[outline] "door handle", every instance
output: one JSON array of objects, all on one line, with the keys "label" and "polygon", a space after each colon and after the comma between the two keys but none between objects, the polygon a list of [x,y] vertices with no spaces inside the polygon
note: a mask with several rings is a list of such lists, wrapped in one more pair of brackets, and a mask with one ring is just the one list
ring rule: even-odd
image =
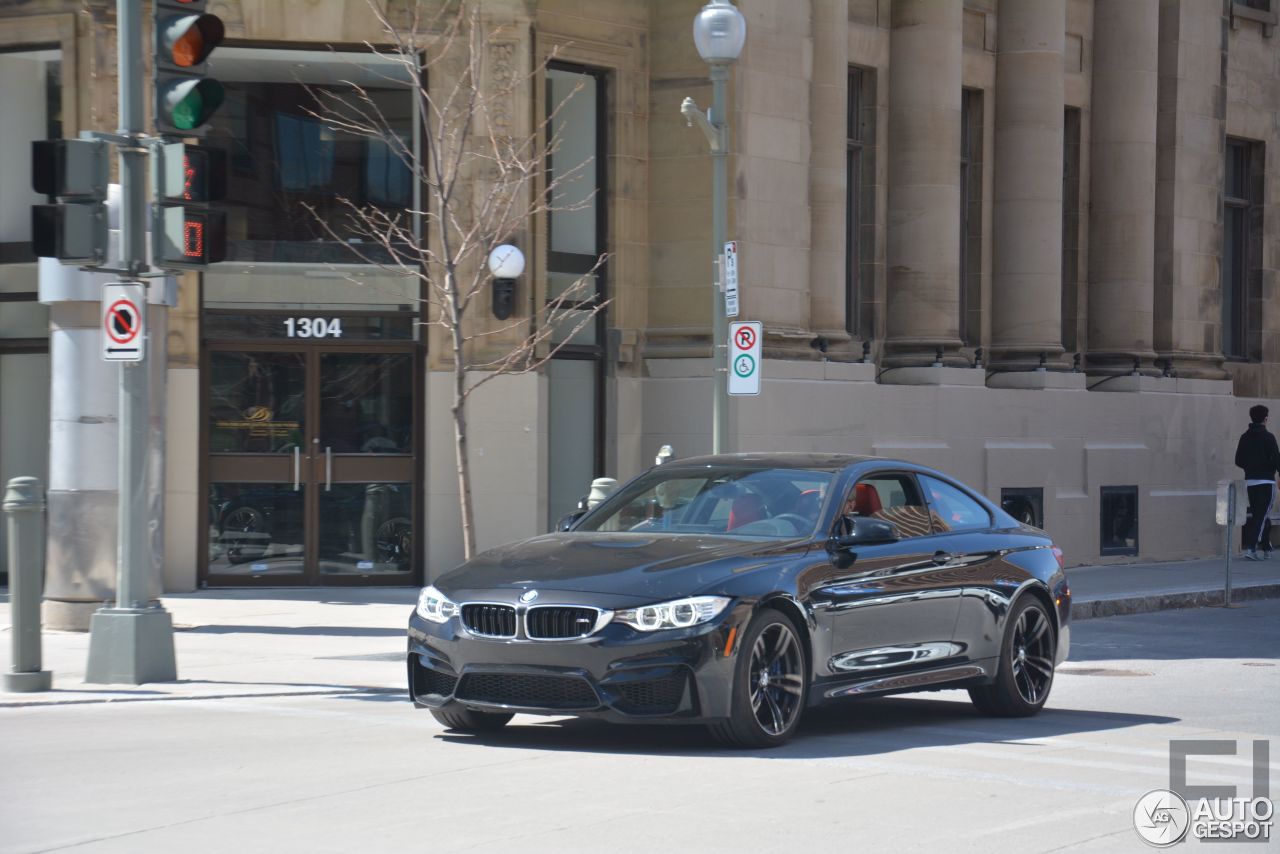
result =
[{"label": "door handle", "polygon": [[300,490],[300,447],[295,445],[293,449],[293,488],[295,492]]},{"label": "door handle", "polygon": [[941,566],[949,563],[955,559],[957,556],[940,550],[935,553],[932,559],[933,564]]},{"label": "door handle", "polygon": [[332,461],[331,446],[326,446],[325,451],[325,475],[326,479],[325,488],[326,492],[331,490],[332,476]]}]

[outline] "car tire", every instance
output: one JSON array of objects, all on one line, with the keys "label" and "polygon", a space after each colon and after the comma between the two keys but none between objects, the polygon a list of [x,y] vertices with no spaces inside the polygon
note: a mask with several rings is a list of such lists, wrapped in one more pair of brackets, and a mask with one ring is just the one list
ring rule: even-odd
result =
[{"label": "car tire", "polygon": [[1017,600],[1007,618],[996,677],[993,684],[969,689],[971,700],[981,713],[1000,717],[1023,717],[1035,715],[1043,708],[1052,687],[1056,654],[1056,632],[1047,608],[1037,597],[1029,595]]},{"label": "car tire", "polygon": [[495,732],[503,728],[514,716],[510,713],[499,713],[483,712],[462,708],[450,710],[431,709],[431,714],[436,720],[447,728],[455,731],[474,734]]},{"label": "car tire", "polygon": [[730,718],[712,723],[709,727],[714,739],[727,746],[741,748],[768,748],[780,746],[788,741],[797,729],[806,704],[809,681],[807,661],[797,628],[785,615],[769,607],[757,612],[743,634],[735,657]]}]

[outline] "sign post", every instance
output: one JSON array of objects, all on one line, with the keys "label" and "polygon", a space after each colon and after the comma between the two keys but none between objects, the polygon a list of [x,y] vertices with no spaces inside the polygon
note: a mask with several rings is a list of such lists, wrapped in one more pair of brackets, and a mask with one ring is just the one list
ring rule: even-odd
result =
[{"label": "sign post", "polygon": [[105,361],[142,362],[145,357],[145,316],[146,296],[145,285],[139,282],[116,282],[104,286],[102,300],[102,329],[103,357]]},{"label": "sign post", "polygon": [[1218,482],[1216,504],[1216,523],[1225,529],[1225,568],[1224,607],[1231,607],[1232,583],[1231,567],[1232,555],[1232,538],[1236,529],[1244,525],[1247,505],[1247,494],[1243,480],[1222,480]]},{"label": "sign post", "polygon": [[754,321],[731,322],[729,332],[730,343],[729,349],[728,394],[734,396],[754,396],[760,394],[761,382],[762,323]]},{"label": "sign post", "polygon": [[[146,244],[147,147],[143,133],[141,0],[117,0],[118,81],[120,126],[118,150],[121,191],[120,238],[121,273],[129,281],[104,288],[103,325],[104,357],[111,358],[110,348],[121,347],[118,428],[119,439],[118,570],[116,601],[96,611],[91,618],[86,682],[135,684],[176,680],[176,667],[171,616],[162,606],[150,604],[148,584],[152,515],[148,500],[150,398],[143,342],[146,285],[140,279],[149,269]],[[120,288],[116,300],[105,295],[113,288]]]}]

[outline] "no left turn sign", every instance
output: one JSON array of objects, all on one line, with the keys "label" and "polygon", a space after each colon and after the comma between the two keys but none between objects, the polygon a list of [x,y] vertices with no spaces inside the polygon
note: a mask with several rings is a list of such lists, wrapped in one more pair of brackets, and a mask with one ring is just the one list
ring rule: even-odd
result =
[{"label": "no left turn sign", "polygon": [[144,357],[146,289],[144,284],[121,282],[109,284],[103,287],[101,323],[104,361],[142,361]]}]

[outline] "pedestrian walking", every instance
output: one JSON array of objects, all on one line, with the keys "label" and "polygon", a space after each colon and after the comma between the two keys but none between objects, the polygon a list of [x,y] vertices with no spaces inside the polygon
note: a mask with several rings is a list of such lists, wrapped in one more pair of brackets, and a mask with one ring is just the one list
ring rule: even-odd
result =
[{"label": "pedestrian walking", "polygon": [[1265,428],[1270,411],[1266,406],[1260,404],[1249,408],[1251,423],[1238,442],[1234,463],[1244,470],[1249,506],[1248,516],[1242,532],[1242,549],[1245,559],[1262,560],[1271,556],[1270,517],[1276,499],[1277,477],[1280,472],[1280,448],[1275,437]]}]

